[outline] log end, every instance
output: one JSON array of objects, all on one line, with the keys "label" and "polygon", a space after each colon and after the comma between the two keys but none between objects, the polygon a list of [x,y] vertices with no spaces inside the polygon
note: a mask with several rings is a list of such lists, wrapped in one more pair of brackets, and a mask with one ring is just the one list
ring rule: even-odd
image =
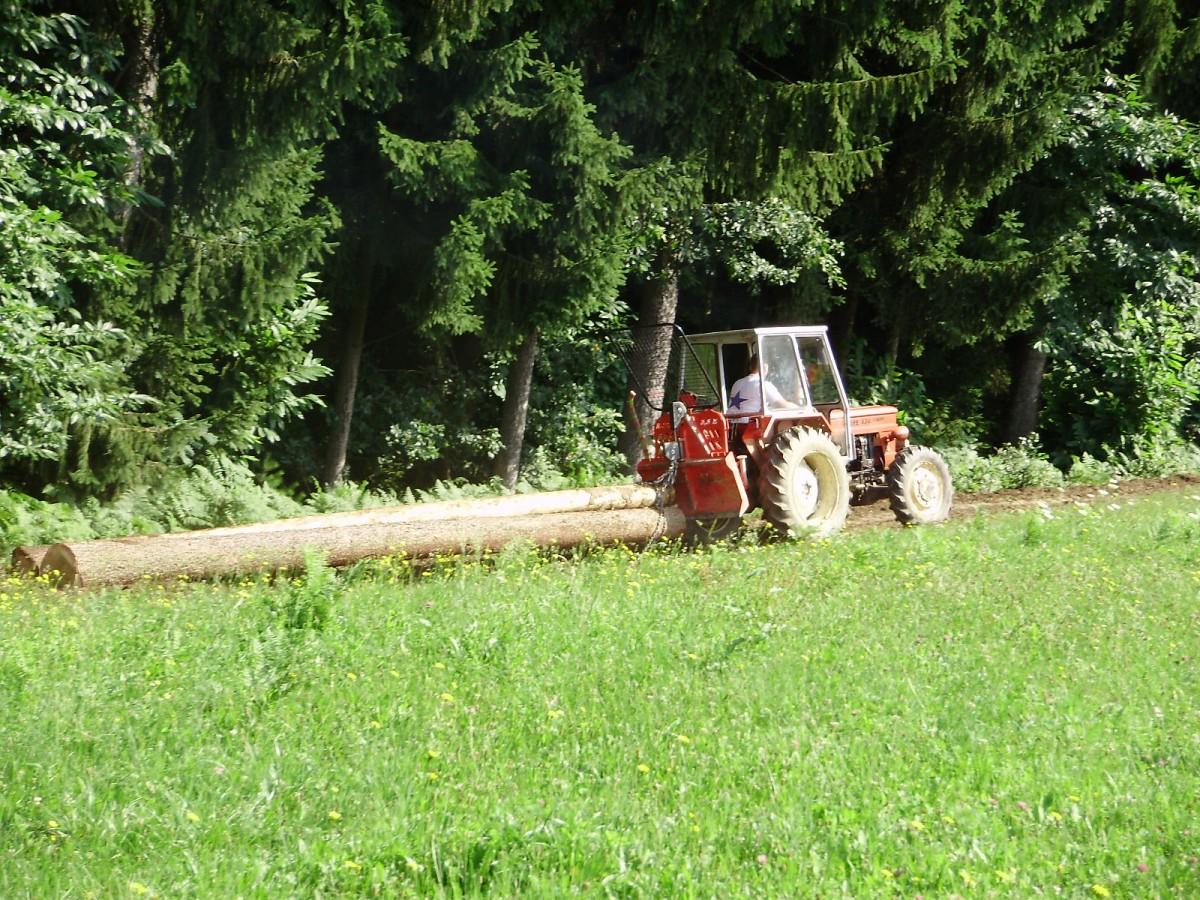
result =
[{"label": "log end", "polygon": [[28,545],[15,548],[11,558],[11,568],[14,573],[21,575],[33,576],[38,574],[44,557],[50,545]]},{"label": "log end", "polygon": [[47,575],[55,586],[61,588],[82,586],[83,582],[79,574],[75,555],[68,545],[60,543],[52,546],[45,553],[40,568],[41,574]]}]

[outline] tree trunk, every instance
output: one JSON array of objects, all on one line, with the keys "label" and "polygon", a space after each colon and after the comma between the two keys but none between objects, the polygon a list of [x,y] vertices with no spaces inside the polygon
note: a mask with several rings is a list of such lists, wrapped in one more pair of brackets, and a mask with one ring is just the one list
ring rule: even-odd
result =
[{"label": "tree trunk", "polygon": [[[638,320],[630,362],[633,386],[641,385],[655,405],[664,406],[664,393],[671,346],[671,329],[642,330],[659,323],[675,323],[678,303],[678,272],[673,260],[664,260],[660,266],[659,275],[645,285],[639,299]],[[640,436],[651,434],[654,420],[658,413],[640,392],[632,414],[626,409],[626,429],[620,441],[620,448],[632,467],[640,459]]]},{"label": "tree trunk", "polygon": [[849,358],[851,340],[854,334],[854,329],[857,310],[857,295],[852,293],[846,299],[844,303],[835,308],[831,317],[830,339],[839,364],[844,368],[846,362]]},{"label": "tree trunk", "polygon": [[369,293],[364,284],[355,289],[355,300],[350,312],[342,355],[337,374],[337,385],[334,404],[334,422],[327,449],[321,482],[327,487],[332,487],[341,481],[345,472],[349,438],[369,307]]},{"label": "tree trunk", "polygon": [[1048,355],[1036,346],[1041,337],[1039,332],[1030,331],[1015,335],[1012,340],[1012,382],[1009,411],[1004,438],[1005,443],[1014,443],[1037,431],[1041,386]]},{"label": "tree trunk", "polygon": [[[132,189],[140,189],[145,180],[145,167],[146,147],[149,137],[145,132],[151,125],[158,92],[160,69],[157,20],[154,5],[149,3],[141,12],[134,15],[125,38],[127,64],[117,84],[121,94],[137,114],[137,127],[142,133],[130,138],[130,156],[124,179],[126,185]],[[121,247],[128,252],[133,241],[128,224],[134,208],[133,202],[122,201],[117,217],[122,226]]]},{"label": "tree trunk", "polygon": [[501,478],[506,489],[513,490],[517,482],[524,441],[538,339],[538,332],[536,327],[525,337],[517,357],[510,366],[506,381],[506,393],[502,410],[501,437],[503,446],[496,460],[495,473]]},{"label": "tree trunk", "polygon": [[895,370],[898,364],[903,326],[899,314],[890,325],[885,352],[885,358],[889,372]]},{"label": "tree trunk", "polygon": [[437,554],[485,550],[496,551],[518,541],[561,548],[593,543],[642,544],[663,535],[678,536],[685,530],[685,516],[674,506],[661,512],[653,507],[486,517],[467,516],[428,521],[402,521],[217,535],[200,532],[152,538],[132,538],[53,545],[47,553],[41,569],[61,586],[90,587],[133,584],[145,578],[203,578],[303,567],[305,551],[318,552],[330,565],[343,566],[370,557],[397,555],[418,558]]}]

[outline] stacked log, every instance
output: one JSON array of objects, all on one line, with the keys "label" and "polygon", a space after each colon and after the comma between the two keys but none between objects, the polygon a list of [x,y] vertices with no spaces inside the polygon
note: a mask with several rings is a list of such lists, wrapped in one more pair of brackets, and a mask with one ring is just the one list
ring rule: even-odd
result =
[{"label": "stacked log", "polygon": [[540,546],[574,547],[581,544],[646,543],[660,536],[682,535],[686,521],[674,506],[659,511],[654,490],[642,484],[465,501],[453,501],[313,516],[260,524],[189,532],[56,544],[47,550],[39,568],[62,586],[128,585],[148,577],[197,579],[303,566],[305,551],[317,551],[336,567],[366,558],[402,554],[410,557],[500,549],[518,541]]},{"label": "stacked log", "polygon": [[44,557],[51,545],[28,545],[18,547],[13,551],[11,559],[11,568],[14,573],[22,575],[35,575],[39,572]]}]

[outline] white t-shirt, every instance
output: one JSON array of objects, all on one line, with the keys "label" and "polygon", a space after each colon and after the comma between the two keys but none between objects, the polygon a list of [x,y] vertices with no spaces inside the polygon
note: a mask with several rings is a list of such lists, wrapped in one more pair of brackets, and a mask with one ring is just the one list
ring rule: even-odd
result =
[{"label": "white t-shirt", "polygon": [[773,407],[785,407],[790,405],[776,387],[769,381],[763,382],[758,372],[753,372],[735,382],[731,389],[729,404],[726,413],[732,423],[744,423],[749,421],[749,414],[758,415],[764,412],[763,399],[763,384],[765,388],[767,404]]}]

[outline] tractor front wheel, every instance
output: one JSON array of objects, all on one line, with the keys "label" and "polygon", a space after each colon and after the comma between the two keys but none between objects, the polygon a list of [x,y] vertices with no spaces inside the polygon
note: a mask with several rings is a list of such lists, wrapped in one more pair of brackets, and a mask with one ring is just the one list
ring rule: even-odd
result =
[{"label": "tractor front wheel", "polygon": [[764,517],[778,529],[796,534],[827,535],[841,528],[848,515],[851,496],[849,476],[843,459],[836,446],[827,434],[808,427],[796,426],[780,434],[769,449],[760,482],[760,496]]},{"label": "tractor front wheel", "polygon": [[908,446],[899,454],[887,472],[890,506],[897,519],[903,524],[929,524],[943,521],[949,516],[954,490],[948,465],[939,453],[927,447]]}]

